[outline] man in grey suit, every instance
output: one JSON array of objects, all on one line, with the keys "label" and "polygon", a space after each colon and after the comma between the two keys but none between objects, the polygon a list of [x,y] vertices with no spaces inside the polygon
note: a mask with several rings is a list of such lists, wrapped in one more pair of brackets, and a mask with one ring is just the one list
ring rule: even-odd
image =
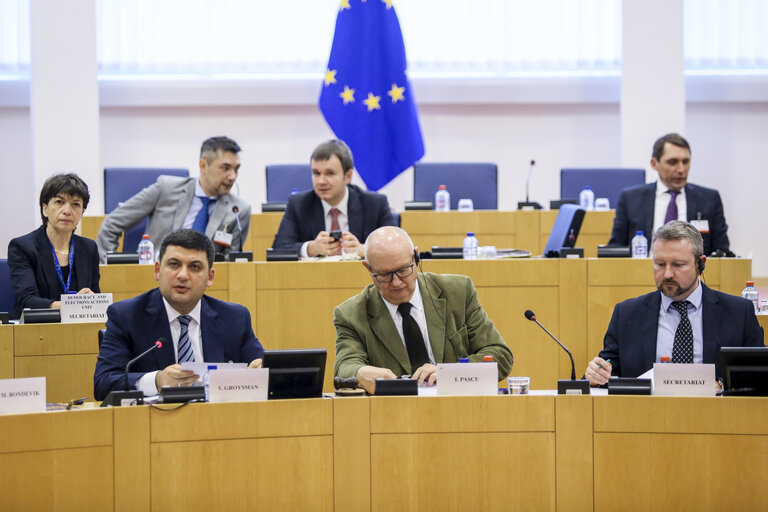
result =
[{"label": "man in grey suit", "polygon": [[143,190],[118,207],[106,217],[98,233],[97,242],[101,263],[106,263],[106,253],[117,250],[119,236],[149,215],[147,232],[155,247],[159,247],[163,238],[167,233],[181,228],[194,229],[204,233],[213,241],[217,253],[226,254],[231,250],[241,251],[248,232],[251,213],[251,205],[230,192],[240,168],[239,153],[241,149],[234,140],[222,136],[206,139],[201,146],[199,165],[200,178],[186,177],[160,176],[156,182]]},{"label": "man in grey suit", "polygon": [[334,312],[334,323],[337,333],[335,375],[344,378],[356,377],[360,386],[374,394],[376,379],[394,379],[407,373],[422,385],[435,385],[437,377],[436,364],[458,362],[459,358],[468,358],[473,362],[482,362],[487,354],[497,362],[500,381],[510,373],[513,362],[513,354],[483,309],[471,279],[465,276],[416,272],[418,257],[410,237],[401,228],[388,226],[375,230],[365,242],[365,266],[373,281],[362,292],[339,305]]}]

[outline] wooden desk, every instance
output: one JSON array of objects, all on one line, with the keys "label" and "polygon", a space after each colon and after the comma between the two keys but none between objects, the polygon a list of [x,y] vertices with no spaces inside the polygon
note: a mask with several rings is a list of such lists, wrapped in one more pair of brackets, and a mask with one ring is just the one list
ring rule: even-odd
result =
[{"label": "wooden desk", "polygon": [[760,314],[762,315],[757,315],[758,321],[763,328],[764,331],[768,331],[768,314]]}]

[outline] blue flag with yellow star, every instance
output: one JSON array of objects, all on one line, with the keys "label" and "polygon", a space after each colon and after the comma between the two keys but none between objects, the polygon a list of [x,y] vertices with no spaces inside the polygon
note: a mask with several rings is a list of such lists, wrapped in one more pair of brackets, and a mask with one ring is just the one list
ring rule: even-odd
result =
[{"label": "blue flag with yellow star", "polygon": [[424,148],[415,101],[406,74],[407,69],[404,44],[397,16],[390,0],[342,0],[336,23],[336,27],[327,71],[319,102],[320,109],[333,132],[350,146],[357,170],[369,190],[378,190],[424,155]]}]

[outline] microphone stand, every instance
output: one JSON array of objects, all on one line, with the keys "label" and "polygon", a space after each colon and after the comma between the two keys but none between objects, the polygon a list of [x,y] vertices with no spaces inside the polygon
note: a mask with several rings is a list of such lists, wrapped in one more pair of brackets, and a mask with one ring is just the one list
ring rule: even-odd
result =
[{"label": "microphone stand", "polygon": [[531,160],[528,175],[526,181],[526,200],[523,202],[518,202],[518,209],[521,210],[527,209],[528,210],[532,209],[539,210],[543,207],[537,202],[531,202],[529,198],[529,186],[535,164],[535,160]]}]

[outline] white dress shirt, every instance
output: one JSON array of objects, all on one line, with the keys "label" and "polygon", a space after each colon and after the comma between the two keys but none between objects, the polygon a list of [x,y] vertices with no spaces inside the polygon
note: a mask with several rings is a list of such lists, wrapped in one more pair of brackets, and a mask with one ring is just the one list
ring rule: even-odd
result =
[{"label": "white dress shirt", "polygon": [[[325,231],[331,232],[332,216],[330,212],[331,208],[336,208],[340,211],[337,218],[341,231],[349,231],[348,201],[349,197],[348,189],[345,186],[345,192],[344,196],[336,206],[331,205],[321,198],[321,203],[323,208],[325,225]],[[308,258],[307,247],[311,241],[307,241],[302,244],[300,254],[302,258]]]},{"label": "white dress shirt", "polygon": [[[680,314],[676,308],[672,307],[673,299],[662,294],[661,299],[657,337],[656,362],[660,362],[661,356],[668,356],[671,360],[674,343],[674,337],[681,318]],[[685,300],[690,301],[687,307],[689,322],[690,320],[693,336],[693,364],[703,364],[703,335],[702,284],[700,280],[696,288]]]},{"label": "white dress shirt", "polygon": [[[197,304],[188,315],[191,319],[188,326],[188,334],[196,362],[204,362],[201,335],[201,324],[200,320],[201,312],[201,303],[199,300]],[[163,301],[169,321],[175,357],[178,363],[178,345],[181,331],[181,327],[178,317],[182,315],[174,309],[163,296]],[[143,392],[145,396],[152,396],[157,394],[158,392],[155,382],[157,371],[145,373],[136,383],[136,387]]]},{"label": "white dress shirt", "polygon": [[[409,302],[413,305],[410,311],[410,315],[415,319],[421,331],[426,347],[430,364],[436,364],[429,337],[423,302],[419,287],[417,280],[415,291]],[[398,307],[382,298],[392,318],[404,347],[408,348],[405,343],[402,324],[403,320],[402,316],[398,311]]]},{"label": "white dress shirt", "polygon": [[[664,185],[660,180],[657,180],[656,189],[654,215],[653,229],[652,233],[644,233],[650,244],[653,235],[664,223],[671,196],[668,192],[669,188]],[[685,188],[682,188],[676,198],[676,202],[678,210],[678,216],[677,220],[687,221],[687,202],[685,192]],[[629,235],[634,236],[634,232]]]},{"label": "white dress shirt", "polygon": [[191,229],[198,213],[202,208],[203,203],[202,202],[201,197],[209,197],[211,201],[208,206],[209,219],[215,205],[215,201],[219,196],[207,196],[202,188],[198,179],[195,185],[195,193],[192,199],[189,210],[182,225],[182,228],[187,229]]}]

